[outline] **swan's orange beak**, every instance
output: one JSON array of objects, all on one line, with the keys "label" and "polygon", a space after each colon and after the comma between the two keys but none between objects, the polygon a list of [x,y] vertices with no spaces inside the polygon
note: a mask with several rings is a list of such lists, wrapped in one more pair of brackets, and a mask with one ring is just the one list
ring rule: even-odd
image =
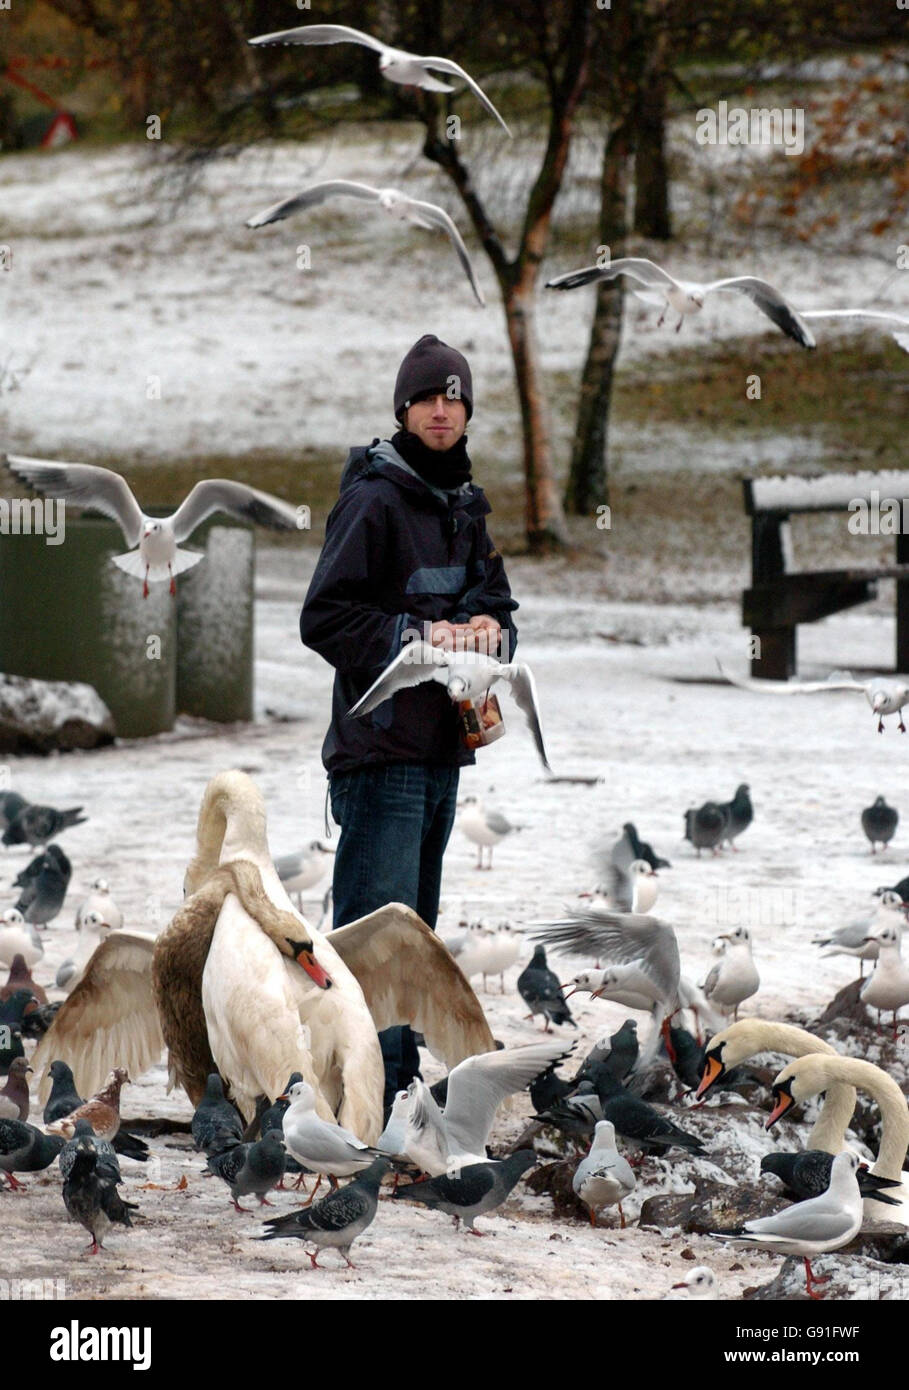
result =
[{"label": "swan's orange beak", "polygon": [[718,1057],[708,1055],[705,1059],[703,1073],[696,1092],[696,1098],[700,1099],[724,1072],[723,1065]]},{"label": "swan's orange beak", "polygon": [[765,1129],[769,1129],[791,1109],[796,1102],[784,1083],[781,1087],[774,1087],[773,1091],[775,1103],[773,1108],[765,1123]]},{"label": "swan's orange beak", "polygon": [[329,989],[332,984],[331,978],[316,960],[311,949],[303,949],[297,954],[296,959],[311,979],[322,989]]}]

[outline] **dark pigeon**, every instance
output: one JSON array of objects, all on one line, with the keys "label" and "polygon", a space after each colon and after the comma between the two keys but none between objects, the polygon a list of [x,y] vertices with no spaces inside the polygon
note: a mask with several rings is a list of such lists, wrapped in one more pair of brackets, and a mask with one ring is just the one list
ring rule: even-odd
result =
[{"label": "dark pigeon", "polygon": [[[274,1103],[270,1103],[268,1097],[262,1096],[257,1107],[257,1117],[244,1132],[244,1141],[251,1141],[258,1133],[263,1139],[270,1131],[277,1131],[283,1135],[283,1118],[290,1104],[288,1100],[277,1099]],[[292,1174],[297,1176],[296,1188],[301,1186],[303,1178],[309,1170],[305,1169],[291,1154],[286,1153],[284,1175]],[[292,1086],[304,1080],[300,1072],[293,1072],[284,1088],[283,1094],[287,1094]],[[277,1185],[279,1190],[284,1190],[284,1177]]]},{"label": "dark pigeon", "polygon": [[544,1031],[551,1031],[550,1023],[576,1025],[565,1000],[558,978],[547,966],[545,951],[542,945],[537,945],[531,960],[519,976],[517,982],[518,992],[531,1011],[530,1017],[541,1013],[545,1020]]},{"label": "dark pigeon", "polygon": [[282,1178],[285,1170],[285,1153],[283,1135],[273,1128],[264,1138],[253,1143],[230,1143],[231,1136],[225,1134],[226,1147],[219,1151],[208,1152],[208,1169],[229,1185],[235,1210],[239,1212],[250,1210],[239,1205],[239,1197],[248,1194],[257,1195],[260,1205],[269,1205],[265,1194],[275,1188]]},{"label": "dark pigeon", "polygon": [[[797,1202],[814,1198],[828,1190],[834,1156],[821,1149],[793,1152],[775,1152],[764,1156],[761,1161],[761,1173],[772,1172],[783,1182],[787,1195]],[[880,1177],[865,1169],[859,1169],[856,1175],[862,1197],[875,1200],[885,1205],[900,1205],[895,1199],[887,1195],[882,1189],[901,1186],[898,1181]]]},{"label": "dark pigeon", "polygon": [[474,1228],[473,1220],[501,1206],[527,1170],[537,1165],[539,1160],[534,1150],[520,1150],[500,1162],[488,1162],[465,1166],[454,1175],[444,1174],[423,1182],[412,1183],[393,1192],[394,1200],[411,1200],[453,1216],[456,1227],[461,1220],[472,1235],[480,1236],[485,1233]]},{"label": "dark pigeon", "polygon": [[737,788],[731,801],[724,803],[720,803],[720,809],[726,817],[726,829],[725,838],[733,849],[735,849],[734,840],[748,828],[752,821],[754,813],[749,793],[751,788],[746,784],[740,784]]},{"label": "dark pigeon", "polygon": [[0,1091],[0,1117],[25,1121],[29,1118],[30,1100],[27,1075],[32,1069],[23,1055],[13,1060],[10,1066],[5,1086]]},{"label": "dark pigeon", "polygon": [[872,805],[861,812],[861,822],[863,830],[871,844],[871,854],[876,853],[875,844],[887,845],[895,833],[899,819],[898,811],[887,804],[883,796],[878,796]]},{"label": "dark pigeon", "polygon": [[53,1061],[48,1071],[52,1082],[50,1094],[43,1113],[45,1127],[65,1117],[84,1103],[76,1090],[72,1071],[68,1064],[59,1059]]},{"label": "dark pigeon", "polygon": [[650,1105],[627,1092],[604,1067],[597,1070],[594,1080],[596,1092],[602,1106],[603,1118],[611,1121],[617,1133],[632,1142],[646,1154],[662,1154],[672,1147],[678,1147],[695,1154],[707,1152],[700,1140],[681,1129]]},{"label": "dark pigeon", "polygon": [[13,791],[0,792],[0,831],[5,831],[27,805],[25,798]]},{"label": "dark pigeon", "polygon": [[[259,1239],[267,1240],[291,1237],[307,1241],[316,1246],[316,1254],[324,1247],[338,1248],[349,1267],[354,1267],[348,1256],[352,1244],[369,1226],[375,1218],[381,1181],[392,1165],[385,1159],[380,1157],[359,1174],[356,1179],[315,1204],[267,1222],[268,1232]],[[319,1268],[315,1254],[308,1252],[312,1268]]]},{"label": "dark pigeon", "polygon": [[883,887],[876,889],[874,895],[880,897],[885,891],[893,891],[899,894],[904,902],[909,901],[909,877],[906,877],[901,880],[890,890]]},{"label": "dark pigeon", "polygon": [[19,989],[25,989],[29,991],[39,1005],[47,1005],[48,1001],[45,990],[32,979],[30,970],[26,963],[24,956],[17,954],[13,956],[7,981],[0,989],[0,1002],[4,1001]]},{"label": "dark pigeon", "polygon": [[92,1238],[90,1253],[97,1254],[103,1243],[103,1238],[112,1224],[131,1225],[130,1212],[138,1210],[138,1206],[124,1201],[117,1191],[116,1182],[102,1176],[102,1158],[96,1147],[96,1140],[83,1135],[76,1143],[71,1165],[63,1186],[63,1199],[70,1216],[84,1226]]},{"label": "dark pigeon", "polygon": [[557,1074],[554,1063],[530,1083],[529,1092],[534,1109],[538,1115],[559,1104],[573,1092],[576,1082],[564,1079]]},{"label": "dark pigeon", "polygon": [[643,859],[655,870],[671,867],[670,861],[655,854],[650,844],[641,840],[634,824],[629,821],[623,825],[623,833],[613,846],[610,855],[611,862],[618,868],[626,871],[634,860]]},{"label": "dark pigeon", "polygon": [[539,1121],[552,1125],[570,1138],[580,1141],[588,1141],[594,1133],[596,1123],[603,1117],[601,1104],[592,1081],[586,1079],[581,1081],[571,1095],[538,1115]]},{"label": "dark pigeon", "polygon": [[695,1090],[699,1084],[704,1062],[704,1048],[686,1028],[670,1026],[670,1040],[674,1054],[670,1059],[676,1075],[681,1083],[689,1090]]},{"label": "dark pigeon", "polygon": [[5,1172],[13,1189],[24,1189],[24,1185],[17,1181],[14,1173],[40,1171],[48,1167],[55,1159],[66,1142],[62,1135],[45,1135],[32,1125],[15,1120],[0,1119],[0,1170]]},{"label": "dark pigeon", "polygon": [[30,871],[15,906],[23,915],[27,921],[39,926],[45,925],[61,911],[72,873],[70,862],[57,845],[52,845],[28,867]]},{"label": "dark pigeon", "polygon": [[637,1035],[637,1022],[627,1018],[619,1030],[609,1038],[605,1044],[598,1044],[592,1049],[578,1073],[576,1080],[580,1081],[588,1076],[588,1070],[597,1065],[603,1065],[619,1081],[623,1081],[633,1070],[639,1056],[639,1045]]},{"label": "dark pigeon", "polygon": [[47,1033],[62,1005],[62,1000],[30,1007],[23,1017],[22,1026],[23,1036],[38,1041]]},{"label": "dark pigeon", "polygon": [[205,1094],[197,1107],[192,1120],[191,1129],[196,1148],[208,1152],[218,1138],[219,1142],[226,1135],[234,1135],[237,1143],[242,1142],[244,1125],[238,1110],[225,1096],[221,1076],[217,1073],[210,1073],[207,1079]]},{"label": "dark pigeon", "polygon": [[18,990],[0,1005],[0,1028],[11,1030],[8,1045],[4,1039],[4,1034],[0,1031],[0,1076],[7,1075],[11,1064],[15,1058],[24,1056],[24,1050],[22,1040],[23,1024],[27,1009],[36,1007],[30,991]]},{"label": "dark pigeon", "polygon": [[[18,1058],[25,1056],[21,1030],[14,1025],[10,1032],[8,1045],[0,1044],[0,1078],[8,1075],[12,1063]],[[0,1030],[0,1039],[4,1038],[4,1033]]]},{"label": "dark pigeon", "polygon": [[696,847],[698,858],[702,849],[711,849],[715,855],[718,847],[726,837],[728,825],[726,812],[715,802],[709,801],[697,809],[689,809],[685,814],[685,837]]},{"label": "dark pigeon", "polygon": [[123,1181],[116,1152],[111,1143],[96,1136],[90,1122],[86,1119],[78,1119],[75,1124],[73,1137],[65,1144],[58,1157],[58,1165],[65,1181],[72,1171],[81,1140],[85,1139],[89,1140],[98,1158],[96,1169],[99,1179],[117,1184]]},{"label": "dark pigeon", "polygon": [[140,1162],[147,1162],[150,1155],[149,1146],[140,1138],[121,1127],[110,1142],[117,1153]]},{"label": "dark pigeon", "polygon": [[3,833],[2,843],[7,846],[26,843],[35,846],[45,845],[65,829],[84,822],[88,818],[81,815],[82,807],[61,811],[48,806],[26,805],[20,809]]}]

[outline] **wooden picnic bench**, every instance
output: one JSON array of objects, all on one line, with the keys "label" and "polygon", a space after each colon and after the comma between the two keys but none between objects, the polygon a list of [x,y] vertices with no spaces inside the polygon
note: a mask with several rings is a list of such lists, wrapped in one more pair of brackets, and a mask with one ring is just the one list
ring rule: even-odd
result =
[{"label": "wooden picnic bench", "polygon": [[[743,623],[759,641],[750,664],[753,676],[784,680],[796,674],[796,636],[798,624],[813,622],[876,597],[878,580],[896,578],[896,672],[909,672],[909,471],[867,472],[852,474],[827,474],[813,477],[775,476],[744,480],[745,509],[752,521],[752,584],[743,594]],[[789,519],[793,513],[844,511],[859,497],[873,506],[875,493],[879,502],[889,498],[900,499],[902,524],[895,538],[895,564],[869,567],[845,566],[815,571],[795,571]]]}]

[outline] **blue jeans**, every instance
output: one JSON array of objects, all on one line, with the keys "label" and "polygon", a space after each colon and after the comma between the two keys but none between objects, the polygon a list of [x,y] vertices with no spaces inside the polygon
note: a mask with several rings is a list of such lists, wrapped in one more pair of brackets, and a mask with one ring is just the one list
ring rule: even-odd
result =
[{"label": "blue jeans", "polygon": [[[332,812],[341,829],[333,876],[333,928],[345,925],[395,900],[413,908],[431,929],[435,928],[439,903],[443,857],[455,817],[459,772],[458,766],[398,762],[367,766],[329,775]],[[379,1033],[386,1073],[385,1106],[390,1106],[397,1091],[405,1089],[419,1072],[419,1055],[413,1031],[408,1027],[393,1027]]]}]

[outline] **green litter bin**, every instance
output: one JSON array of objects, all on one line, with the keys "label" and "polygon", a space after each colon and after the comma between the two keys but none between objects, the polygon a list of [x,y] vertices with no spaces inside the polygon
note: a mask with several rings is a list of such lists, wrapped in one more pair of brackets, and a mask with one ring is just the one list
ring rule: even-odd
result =
[{"label": "green litter bin", "polygon": [[[177,599],[171,597],[167,582],[150,584],[148,598],[142,598],[142,581],[124,573],[109,558],[128,550],[119,526],[106,519],[75,515],[67,508],[64,543],[51,546],[44,535],[0,533],[0,672],[42,679],[85,682],[93,686],[112,712],[118,736],[141,737],[172,729],[177,711],[217,720],[250,719],[253,711],[253,595],[254,539],[249,525],[214,518],[197,529],[184,548],[206,552],[204,561],[177,578]],[[168,515],[173,508],[154,508],[149,515]]]}]

